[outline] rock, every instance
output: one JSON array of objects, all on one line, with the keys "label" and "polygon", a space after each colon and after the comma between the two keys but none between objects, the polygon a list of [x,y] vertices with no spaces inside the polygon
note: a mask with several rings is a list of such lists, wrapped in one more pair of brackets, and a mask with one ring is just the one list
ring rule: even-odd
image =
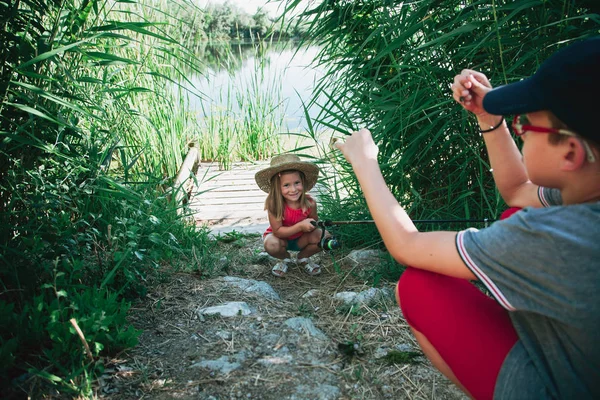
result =
[{"label": "rock", "polygon": [[379,359],[385,357],[389,352],[389,348],[379,347],[373,352],[373,356],[375,359]]},{"label": "rock", "polygon": [[381,289],[377,288],[371,288],[361,292],[354,298],[353,303],[356,304],[363,305],[361,304],[369,305],[382,298],[384,295]]},{"label": "rock", "polygon": [[322,340],[328,340],[328,338],[323,332],[316,328],[311,320],[307,318],[299,317],[294,317],[296,318],[291,318],[285,321],[284,324],[292,329],[297,332],[302,333],[308,333],[309,335]]},{"label": "rock", "polygon": [[373,353],[373,357],[376,359],[379,359],[384,357],[388,355],[391,351],[406,352],[411,352],[416,350],[410,345],[405,343],[402,343],[397,345],[392,349],[388,347],[380,347],[376,349]]},{"label": "rock", "polygon": [[388,298],[392,296],[392,292],[386,288],[382,289],[376,288],[370,288],[370,289],[363,291],[359,293],[351,292],[341,292],[334,295],[334,299],[343,301],[346,305],[370,305],[379,300],[384,298]]},{"label": "rock", "polygon": [[308,298],[313,297],[320,293],[321,292],[317,289],[311,289],[302,295],[302,298]]},{"label": "rock", "polygon": [[267,282],[228,276],[223,278],[223,280],[226,284],[237,287],[241,289],[247,293],[256,293],[264,297],[275,300],[280,300],[280,296],[278,294]]},{"label": "rock", "polygon": [[209,307],[201,309],[198,312],[199,315],[211,315],[218,314],[224,317],[231,317],[241,315],[248,315],[252,313],[252,311],[248,305],[244,302],[230,302],[217,306]]},{"label": "rock", "polygon": [[270,356],[264,357],[256,361],[260,364],[266,366],[279,365],[286,364],[290,364],[293,359],[291,356],[287,355],[282,357]]},{"label": "rock", "polygon": [[344,259],[343,263],[347,266],[352,267],[365,266],[367,265],[372,268],[373,266],[381,263],[381,260],[386,254],[378,250],[353,250]]},{"label": "rock", "polygon": [[396,346],[396,348],[398,351],[405,352],[415,351],[415,349],[410,345],[405,343],[401,343]]},{"label": "rock", "polygon": [[204,360],[193,364],[191,367],[198,367],[207,368],[211,370],[220,372],[224,374],[227,374],[242,367],[240,363],[234,362],[233,363],[229,362],[229,358],[227,356],[223,356],[216,360]]},{"label": "rock", "polygon": [[355,298],[356,298],[357,294],[356,292],[341,292],[335,294],[334,297],[336,300],[340,300],[344,302],[344,303],[351,304]]},{"label": "rock", "polygon": [[214,334],[219,337],[223,339],[223,340],[227,340],[227,341],[232,339],[232,333],[228,331],[218,331]]},{"label": "rock", "polygon": [[255,257],[254,261],[261,264],[265,265],[269,265],[271,262],[275,262],[279,261],[275,258],[271,256],[266,252],[262,252],[258,253]]},{"label": "rock", "polygon": [[267,346],[271,347],[276,345],[278,342],[281,336],[277,334],[271,333],[267,334],[262,337],[262,343]]},{"label": "rock", "polygon": [[305,400],[309,399],[314,400],[334,400],[339,398],[341,394],[339,388],[334,386],[325,384],[323,384],[316,386],[298,385],[294,394],[290,398],[290,400]]}]

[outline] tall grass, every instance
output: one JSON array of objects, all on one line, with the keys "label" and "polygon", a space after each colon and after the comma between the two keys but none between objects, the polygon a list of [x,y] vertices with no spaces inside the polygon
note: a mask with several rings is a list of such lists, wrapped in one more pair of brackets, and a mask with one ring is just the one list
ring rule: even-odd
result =
[{"label": "tall grass", "polygon": [[283,125],[285,109],[281,94],[282,76],[269,70],[269,57],[258,45],[252,61],[253,73],[246,78],[237,81],[233,74],[226,87],[218,92],[214,98],[206,98],[210,106],[204,108],[199,132],[197,136],[202,159],[218,161],[222,169],[229,169],[234,161],[251,161],[267,159],[283,150],[280,135]]},{"label": "tall grass", "polygon": [[[485,72],[495,86],[515,81],[532,74],[545,58],[561,47],[599,32],[600,18],[586,7],[592,3],[567,0],[453,0],[441,2],[432,0],[412,1],[362,0],[350,2],[329,1],[310,3],[306,9],[300,10],[302,2],[288,1],[287,14],[302,11],[300,21],[310,25],[311,42],[322,49],[315,62],[328,70],[318,86],[329,100],[323,105],[322,116],[313,123],[330,127],[341,135],[364,126],[370,129],[380,150],[379,161],[388,186],[414,219],[493,218],[506,206],[495,188],[483,144],[474,120],[453,101],[449,88],[454,76],[466,67]],[[369,219],[368,212],[358,185],[346,162],[337,152],[327,157],[336,157],[337,174],[349,195],[348,218]],[[369,238],[368,234],[353,237],[356,244]],[[340,204],[334,195],[330,204]]]}]

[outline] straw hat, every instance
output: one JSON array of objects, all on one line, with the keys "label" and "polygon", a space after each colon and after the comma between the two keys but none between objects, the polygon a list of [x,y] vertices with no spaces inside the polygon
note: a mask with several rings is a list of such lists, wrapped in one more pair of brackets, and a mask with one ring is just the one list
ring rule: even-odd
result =
[{"label": "straw hat", "polygon": [[297,155],[291,154],[285,154],[272,157],[269,167],[259,171],[255,175],[255,179],[258,186],[265,192],[269,193],[272,177],[279,172],[290,170],[297,170],[304,173],[306,180],[306,186],[303,190],[308,191],[313,188],[317,181],[319,169],[315,164],[302,161]]}]

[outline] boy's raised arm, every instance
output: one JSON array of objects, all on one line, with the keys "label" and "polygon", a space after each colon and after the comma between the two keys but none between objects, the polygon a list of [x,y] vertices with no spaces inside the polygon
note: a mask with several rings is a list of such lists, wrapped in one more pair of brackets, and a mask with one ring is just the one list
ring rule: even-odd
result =
[{"label": "boy's raised arm", "polygon": [[387,249],[396,260],[402,264],[446,275],[467,279],[475,279],[474,275],[466,266],[458,254],[455,242],[456,232],[442,232],[422,233],[418,231],[409,217],[393,196],[386,185],[377,162],[378,149],[372,139],[370,132],[366,129],[362,129],[347,138],[346,142],[338,142],[334,144],[344,155],[351,164],[365,196],[369,209]]},{"label": "boy's raised arm", "polygon": [[[512,207],[542,206],[538,196],[538,186],[531,182],[526,172],[520,152],[508,129],[507,122],[504,121],[495,129],[490,132],[482,134],[485,142],[494,179],[500,193],[506,203]],[[452,87],[454,99],[466,109],[476,115],[481,130],[488,130],[498,125],[502,117],[489,114],[483,109],[483,98],[492,88],[486,76],[476,71],[466,69],[455,77]]]}]

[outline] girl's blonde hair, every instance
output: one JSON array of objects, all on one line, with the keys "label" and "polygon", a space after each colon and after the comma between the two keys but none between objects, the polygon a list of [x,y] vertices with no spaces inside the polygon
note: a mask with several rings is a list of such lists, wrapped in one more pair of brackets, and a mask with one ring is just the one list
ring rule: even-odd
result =
[{"label": "girl's blonde hair", "polygon": [[[276,174],[271,179],[271,183],[269,192],[265,202],[265,209],[273,215],[274,215],[277,220],[283,220],[285,205],[285,200],[281,192],[281,175],[297,172],[299,175],[304,189],[306,185],[306,178],[304,172],[297,170],[287,170]],[[299,199],[302,210],[305,212],[314,205],[314,201],[307,195],[305,190],[302,191]]]}]

